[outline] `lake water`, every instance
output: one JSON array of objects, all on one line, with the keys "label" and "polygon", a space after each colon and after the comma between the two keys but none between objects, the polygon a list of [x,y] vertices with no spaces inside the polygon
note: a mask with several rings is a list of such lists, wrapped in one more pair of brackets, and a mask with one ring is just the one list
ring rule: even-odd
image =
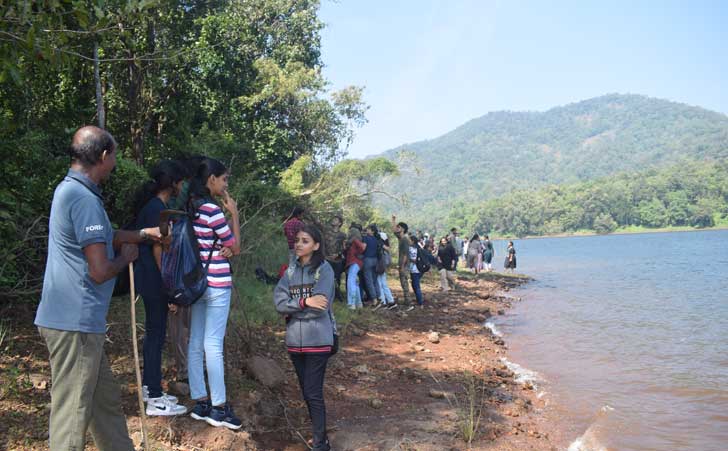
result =
[{"label": "lake water", "polygon": [[[520,240],[515,242],[518,258],[518,272],[533,276],[536,281],[510,293],[523,298],[503,317],[497,318],[495,325],[504,335],[509,345],[509,360],[537,373],[537,387],[573,428],[575,437],[570,450],[728,450],[728,231],[693,232]],[[496,261],[501,267],[505,244],[498,242]]]}]

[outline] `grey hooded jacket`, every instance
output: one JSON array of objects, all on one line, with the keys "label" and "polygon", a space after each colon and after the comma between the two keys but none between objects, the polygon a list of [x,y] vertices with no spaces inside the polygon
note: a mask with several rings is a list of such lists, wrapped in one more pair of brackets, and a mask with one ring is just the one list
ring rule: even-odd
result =
[{"label": "grey hooded jacket", "polygon": [[[300,353],[320,353],[331,352],[333,344],[333,336],[336,332],[336,323],[332,308],[332,304],[334,297],[334,272],[329,263],[325,261],[311,274],[309,266],[302,266],[296,258],[279,281],[274,291],[273,297],[276,309],[281,314],[286,315],[287,328],[286,333],[286,343],[289,352]],[[303,306],[304,299],[315,295],[324,295],[330,303],[325,311]]]}]

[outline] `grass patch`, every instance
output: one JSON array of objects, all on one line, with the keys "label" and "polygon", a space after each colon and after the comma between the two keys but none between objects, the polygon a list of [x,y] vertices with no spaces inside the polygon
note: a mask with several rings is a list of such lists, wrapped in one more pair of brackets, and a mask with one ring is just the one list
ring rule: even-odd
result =
[{"label": "grass patch", "polygon": [[[457,425],[460,436],[468,445],[469,448],[479,431],[484,410],[486,395],[486,386],[485,381],[478,377],[475,373],[463,373],[464,379],[461,386],[462,392],[458,394],[445,392],[446,394],[445,398],[457,414]],[[430,374],[433,380],[442,388],[440,381],[431,373]]]},{"label": "grass patch", "polygon": [[334,313],[339,330],[343,331],[348,325],[353,323],[359,326],[362,326],[370,324],[383,324],[385,320],[381,315],[369,308],[367,308],[356,310],[350,310],[344,303],[334,302]]},{"label": "grass patch", "polygon": [[273,324],[279,321],[280,317],[275,308],[273,301],[273,291],[275,287],[259,281],[251,274],[240,274],[235,277],[235,288],[232,294],[232,301],[230,315],[232,321],[236,321],[240,324],[244,324],[246,319],[249,325],[254,326],[269,324]]}]

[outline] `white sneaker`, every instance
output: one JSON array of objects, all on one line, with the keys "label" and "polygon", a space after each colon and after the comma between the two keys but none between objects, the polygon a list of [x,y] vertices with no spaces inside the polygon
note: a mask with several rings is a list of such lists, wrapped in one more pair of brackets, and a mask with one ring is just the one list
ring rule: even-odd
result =
[{"label": "white sneaker", "polygon": [[[144,385],[142,388],[142,392],[143,400],[144,402],[148,402],[150,398],[149,399],[149,395],[148,386]],[[162,396],[174,404],[178,403],[178,398],[172,395],[162,392]]]},{"label": "white sneaker", "polygon": [[177,404],[176,402],[171,402],[167,397],[161,396],[163,397],[149,399],[147,403],[146,412],[147,416],[170,416],[181,415],[187,413],[187,409],[185,406]]}]

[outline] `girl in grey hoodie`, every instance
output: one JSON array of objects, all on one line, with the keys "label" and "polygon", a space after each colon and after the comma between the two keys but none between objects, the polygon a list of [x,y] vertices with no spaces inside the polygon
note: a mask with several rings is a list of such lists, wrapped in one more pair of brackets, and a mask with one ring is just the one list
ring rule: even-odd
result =
[{"label": "girl in grey hoodie", "polygon": [[274,290],[274,301],[277,311],[285,317],[287,326],[286,331],[286,344],[297,375],[304,399],[307,404],[313,428],[313,451],[329,451],[330,447],[326,433],[326,414],[323,392],[324,375],[329,357],[337,351],[338,344],[336,324],[332,308],[332,303],[334,296],[334,271],[325,258],[325,251],[321,232],[312,225],[306,225],[296,234],[294,248],[296,256]]}]

